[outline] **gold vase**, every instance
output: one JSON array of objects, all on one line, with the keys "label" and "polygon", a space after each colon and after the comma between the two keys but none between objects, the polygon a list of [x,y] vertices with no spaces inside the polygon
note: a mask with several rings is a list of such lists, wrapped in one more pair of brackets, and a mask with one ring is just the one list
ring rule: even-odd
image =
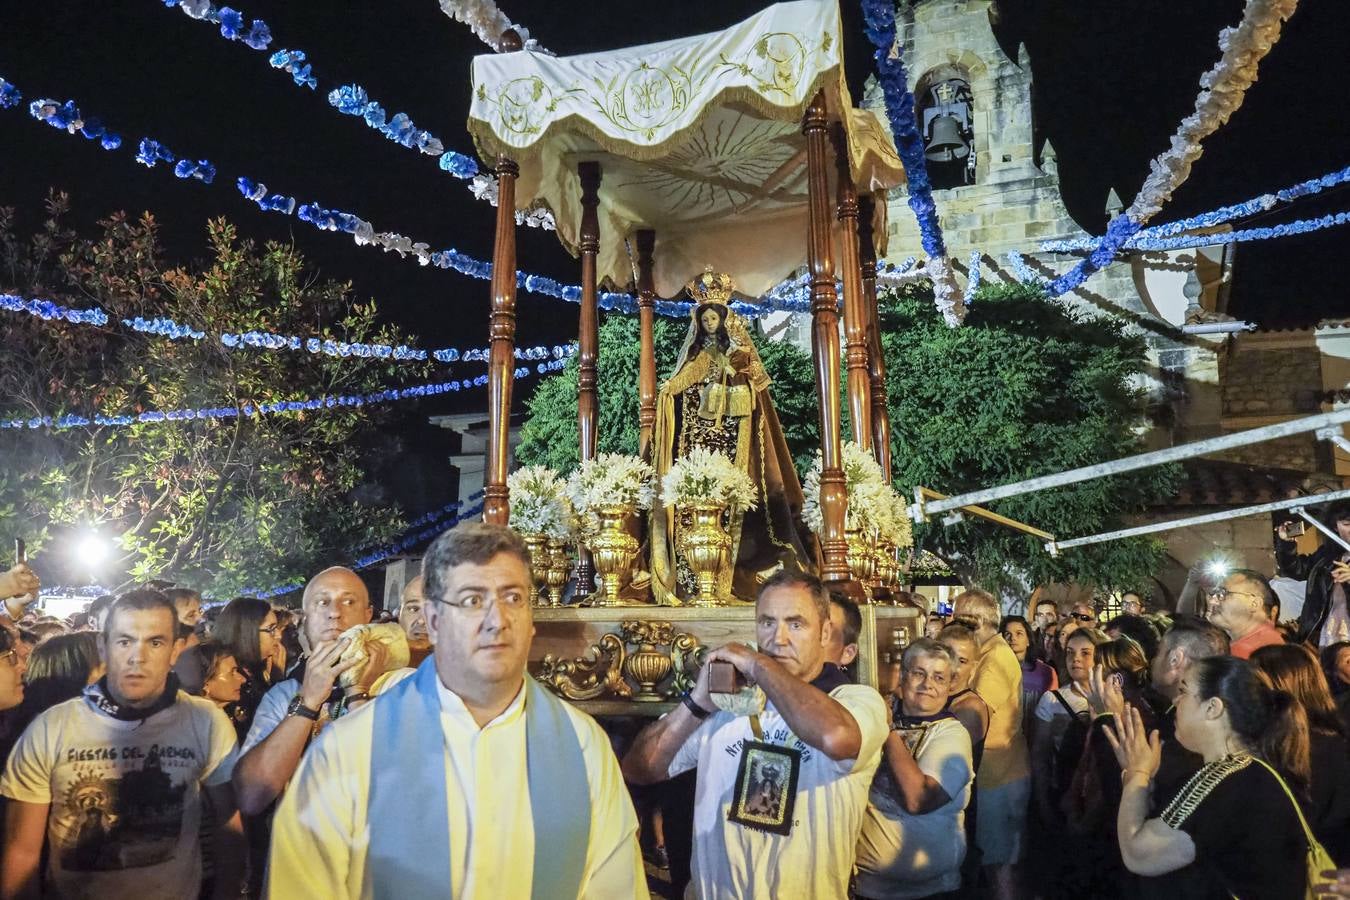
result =
[{"label": "gold vase", "polygon": [[708,503],[695,503],[681,508],[691,516],[691,523],[679,531],[679,548],[690,568],[698,580],[698,595],[690,601],[690,605],[698,607],[718,607],[727,605],[727,599],[718,593],[719,576],[726,565],[731,539],[721,524],[723,505]]},{"label": "gold vase", "polygon": [[621,606],[619,595],[623,579],[631,569],[633,560],[639,547],[637,540],[624,529],[625,521],[631,510],[627,505],[601,505],[594,510],[598,520],[597,534],[589,543],[596,571],[600,576],[601,582],[591,601],[594,606]]},{"label": "gold vase", "polygon": [[873,551],[873,544],[860,529],[846,529],[847,553],[847,560],[852,578],[857,581],[864,584],[870,581],[875,570],[875,557]]},{"label": "gold vase", "polygon": [[879,585],[889,590],[895,587],[896,566],[894,560],[894,546],[886,541],[879,541],[874,551],[875,579]]},{"label": "gold vase", "polygon": [[669,655],[662,653],[651,642],[641,642],[637,651],[629,655],[625,662],[625,672],[639,687],[632,700],[645,702],[660,701],[666,699],[657,691],[657,685],[669,675],[672,669],[672,661]]},{"label": "gold vase", "polygon": [[551,562],[551,557],[547,548],[547,537],[542,533],[522,533],[521,536],[529,552],[531,560],[531,573],[533,585],[532,601],[534,606],[542,605],[541,597],[543,589],[547,582],[547,575]]},{"label": "gold vase", "polygon": [[563,540],[556,538],[548,538],[547,543],[549,559],[546,575],[548,606],[556,608],[562,606],[563,589],[566,584],[571,566],[571,559]]}]

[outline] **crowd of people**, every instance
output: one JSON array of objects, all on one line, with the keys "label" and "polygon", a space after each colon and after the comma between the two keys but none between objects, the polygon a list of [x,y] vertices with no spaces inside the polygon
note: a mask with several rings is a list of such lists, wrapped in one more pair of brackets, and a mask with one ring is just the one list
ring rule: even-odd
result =
[{"label": "crowd of people", "polygon": [[[1350,833],[1350,650],[1344,569],[1321,557],[1310,562],[1305,628],[1279,629],[1276,594],[1260,573],[1239,568],[1208,585],[1205,617],[1154,612],[1135,594],[1106,622],[1094,603],[1029,602],[1029,617],[1004,615],[998,599],[976,588],[957,595],[949,615],[932,615],[876,691],[853,677],[861,624],[857,607],[809,574],[782,572],[763,583],[755,600],[754,641],[711,648],[673,710],[638,731],[593,719],[528,677],[534,596],[528,548],[509,528],[465,522],[435,540],[396,610],[377,614],[364,581],[350,569],[331,567],[310,578],[297,611],[242,597],[208,610],[194,590],[155,583],[93,602],[82,622],[64,622],[30,611],[39,582],[24,564],[0,574],[0,797],[4,807],[0,897],[195,898],[649,897],[646,858],[666,872],[658,888],[700,898],[1249,898],[1350,897]],[[399,634],[397,652],[362,627],[383,620]]]}]

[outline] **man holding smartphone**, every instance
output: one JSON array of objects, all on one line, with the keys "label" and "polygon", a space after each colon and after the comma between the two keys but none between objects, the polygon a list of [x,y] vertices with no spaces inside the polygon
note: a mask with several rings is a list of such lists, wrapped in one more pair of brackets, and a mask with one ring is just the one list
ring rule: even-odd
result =
[{"label": "man holding smartphone", "polygon": [[[888,730],[885,702],[873,688],[849,683],[841,668],[826,659],[831,642],[830,597],[820,580],[810,574],[783,572],[762,585],[756,604],[757,651],[737,642],[712,650],[695,686],[676,709],[640,734],[622,761],[625,779],[638,784],[655,783],[697,767],[691,889],[698,898],[787,897],[845,898],[870,786]],[[713,684],[727,675],[726,663],[739,674],[735,681],[761,689],[764,703],[729,712],[734,704],[714,695],[715,688],[736,689],[737,684]]]}]

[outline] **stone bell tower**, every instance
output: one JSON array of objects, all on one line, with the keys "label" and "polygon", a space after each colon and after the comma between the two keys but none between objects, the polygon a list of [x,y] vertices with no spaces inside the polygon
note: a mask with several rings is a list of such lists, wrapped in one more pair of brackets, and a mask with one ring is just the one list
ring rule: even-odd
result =
[{"label": "stone bell tower", "polygon": [[[1015,60],[995,36],[998,0],[899,0],[897,25],[945,244],[956,268],[964,275],[972,251],[980,252],[983,281],[1015,281],[1008,253],[1018,251],[1032,270],[1047,281],[1071,268],[1081,257],[1040,251],[1043,241],[1091,237],[1070,216],[1061,198],[1056,154],[1049,141],[1039,141],[1034,126],[1032,71],[1025,47],[1018,45]],[[1122,317],[1145,337],[1150,348],[1149,390],[1155,406],[1172,408],[1162,419],[1171,423],[1149,435],[1156,447],[1209,436],[1220,430],[1218,394],[1219,360],[1226,339],[1221,335],[1177,339],[1177,331],[1184,323],[1225,318],[1232,246],[1170,252],[1136,252],[1121,258],[1064,298],[1088,312]],[[887,260],[925,257],[904,188],[893,191],[889,203]],[[886,120],[879,83],[870,78],[864,102]]]},{"label": "stone bell tower", "polygon": [[[1008,251],[1033,251],[1042,240],[1080,236],[1084,233],[1070,217],[1061,199],[1054,150],[1046,143],[1037,154],[1033,124],[1031,71],[1025,48],[1019,48],[1019,59],[1010,59],[996,39],[991,20],[996,5],[988,0],[920,0],[901,3],[897,10],[897,30],[903,43],[903,56],[916,102],[916,114],[928,151],[928,163],[949,254],[963,266],[973,249],[1000,261]],[[896,193],[890,212],[891,259],[920,254],[918,232],[902,191]],[[869,83],[868,105],[881,105],[879,84]]]}]

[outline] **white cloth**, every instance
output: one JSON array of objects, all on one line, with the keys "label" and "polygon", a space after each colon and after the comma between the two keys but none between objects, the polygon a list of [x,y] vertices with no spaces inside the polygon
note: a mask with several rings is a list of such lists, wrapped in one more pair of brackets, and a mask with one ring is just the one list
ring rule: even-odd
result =
[{"label": "white cloth", "polygon": [[790,274],[805,258],[807,199],[801,118],[817,91],[824,91],[830,121],[844,124],[848,160],[858,191],[876,195],[878,256],[884,255],[886,190],[904,182],[904,172],[889,131],[870,110],[854,109],[843,77],[839,14],[837,0],[799,0],[775,4],[720,32],[566,58],[528,51],[474,57],[468,127],[481,157],[491,162],[501,153],[519,162],[516,208],[546,207],[554,213],[558,238],[575,256],[579,246],[581,188],[576,163],[596,160],[600,165],[598,278],[621,289],[632,281],[632,264],[623,242],[638,228],[655,228],[661,248],[654,259],[657,295],[673,297],[707,265],[733,275],[739,288],[754,297]]},{"label": "white cloth", "polygon": [[1282,621],[1297,620],[1301,614],[1306,598],[1306,581],[1301,581],[1281,576],[1270,578],[1269,584],[1280,600],[1280,617]]},{"label": "white cloth", "polygon": [[784,836],[746,827],[727,820],[744,740],[755,740],[748,717],[736,717],[720,711],[706,719],[677,752],[667,772],[672,777],[697,766],[698,774],[694,813],[692,877],[685,896],[700,898],[798,897],[819,900],[845,897],[869,790],[887,732],[886,706],[879,694],[871,687],[847,684],[829,693],[857,722],[862,739],[858,758],[836,761],[800,740],[770,703],[759,717],[766,741],[802,751],[791,834]]},{"label": "white cloth", "polygon": [[[266,739],[284,719],[290,703],[299,692],[301,685],[299,679],[289,678],[274,685],[265,693],[256,710],[255,715],[241,748],[241,755],[245,754]],[[392,670],[377,680],[374,690],[375,696],[415,673],[415,669],[406,667]],[[327,704],[320,711],[320,727],[329,723]]]},{"label": "white cloth", "polygon": [[[961,882],[960,868],[966,853],[964,817],[974,776],[971,740],[967,731],[956,719],[940,719],[927,726],[912,753],[921,771],[936,780],[952,800],[937,809],[917,816],[905,811],[898,798],[891,793],[895,783],[887,778],[874,781],[857,849],[858,892],[868,897],[917,898],[959,889]],[[883,754],[882,767],[888,766]]]},{"label": "white cloth", "polygon": [[1089,705],[1087,699],[1079,691],[1075,684],[1054,690],[1044,692],[1037,703],[1034,714],[1036,719],[1043,722],[1047,722],[1057,716],[1067,717],[1069,713],[1055,695],[1063,698],[1075,715],[1089,711]]},{"label": "white cloth", "polygon": [[[446,765],[447,845],[455,897],[527,898],[531,895],[534,836],[526,768],[524,690],[499,717],[480,728],[458,696],[440,686],[441,720],[448,749],[439,761],[408,759],[407,765],[440,764]],[[267,894],[277,900],[367,898],[374,896],[365,871],[371,831],[380,825],[367,819],[374,711],[378,698],[324,730],[306,755],[274,818]],[[581,896],[601,900],[648,897],[637,834],[637,819],[608,738],[593,719],[569,705],[567,710],[585,758],[591,801],[590,839]],[[417,815],[418,804],[434,799],[409,797],[409,815]],[[384,896],[397,896],[396,886],[382,885]]]},{"label": "white cloth", "polygon": [[50,805],[47,824],[49,890],[53,896],[107,900],[176,900],[197,895],[201,876],[200,824],[203,811],[201,788],[229,783],[237,753],[234,728],[224,713],[208,700],[179,692],[173,704],[142,721],[120,721],[101,711],[83,695],[57,705],[38,716],[25,731],[13,751],[0,784],[0,795],[23,803]]}]

